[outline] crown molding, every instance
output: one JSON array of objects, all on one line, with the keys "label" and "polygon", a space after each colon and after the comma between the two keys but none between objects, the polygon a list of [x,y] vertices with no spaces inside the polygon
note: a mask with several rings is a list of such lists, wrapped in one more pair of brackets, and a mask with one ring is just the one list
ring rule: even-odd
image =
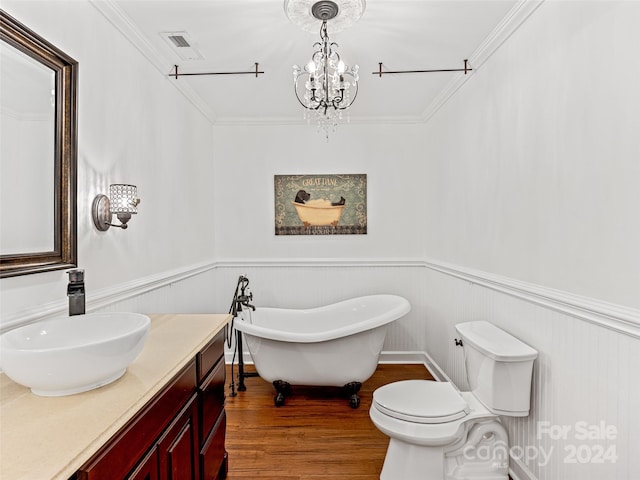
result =
[{"label": "crown molding", "polygon": [[[469,74],[457,76],[442,89],[420,116],[351,117],[345,124],[363,125],[388,124],[409,125],[426,123],[474,74],[527,19],[545,0],[520,0],[509,12],[469,58],[469,64],[473,69]],[[114,0],[88,0],[92,5],[142,53],[145,58],[167,79],[174,64],[166,59],[147,39],[132,20],[117,4]],[[173,81],[172,84],[208,119],[211,124],[223,126],[252,126],[297,125],[313,123],[313,119],[309,122],[300,117],[218,117],[203,99],[185,82]]]},{"label": "crown molding", "polygon": [[[172,62],[164,57],[148,40],[133,21],[117,4],[114,0],[89,0],[90,4],[100,12],[165,78],[169,82],[169,74],[174,66]],[[208,121],[212,124],[216,122],[216,115],[206,103],[186,82],[172,81],[171,84],[180,91],[195,108],[203,114]]]},{"label": "crown molding", "polygon": [[[313,118],[306,120],[301,116],[289,117],[217,117],[215,124],[217,126],[274,126],[291,125],[314,126],[317,121]],[[347,118],[340,125],[341,128],[349,125],[378,125],[382,124],[387,125],[411,125],[424,123],[420,116],[378,116],[376,117],[353,117]]]},{"label": "crown molding", "polygon": [[254,258],[250,259],[238,258],[231,258],[215,261],[216,268],[323,268],[366,268],[389,267],[415,267],[422,268],[425,266],[424,261],[419,259],[405,258],[396,258]]},{"label": "crown molding", "polygon": [[466,83],[501,46],[530,16],[545,0],[520,0],[509,12],[473,53],[468,59],[470,67],[473,69],[469,74],[457,76],[449,82],[430,104],[425,110],[421,116],[421,120],[424,124],[429,121],[441,107],[445,105],[450,98]]}]

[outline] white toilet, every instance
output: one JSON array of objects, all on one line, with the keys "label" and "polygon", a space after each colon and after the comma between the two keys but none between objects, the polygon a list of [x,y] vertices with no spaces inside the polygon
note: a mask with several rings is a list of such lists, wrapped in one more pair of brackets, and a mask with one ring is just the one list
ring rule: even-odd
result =
[{"label": "white toilet", "polygon": [[527,416],[529,412],[532,369],[537,351],[485,320],[455,325],[462,339],[467,377],[471,392],[459,392],[451,383],[422,380],[400,381],[383,386],[374,392],[370,416],[376,427],[391,438],[380,478],[384,480],[504,480],[508,479],[508,435],[498,416]]}]

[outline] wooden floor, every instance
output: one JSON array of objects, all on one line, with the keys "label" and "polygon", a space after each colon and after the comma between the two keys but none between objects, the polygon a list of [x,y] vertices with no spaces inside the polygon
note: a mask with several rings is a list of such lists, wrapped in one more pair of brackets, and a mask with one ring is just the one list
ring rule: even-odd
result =
[{"label": "wooden floor", "polygon": [[[360,392],[361,402],[359,409],[352,409],[340,388],[300,387],[294,386],[283,407],[274,407],[275,390],[272,385],[257,377],[245,379],[247,390],[226,399],[227,423],[226,449],[229,455],[229,480],[247,480],[251,479],[274,480],[318,480],[322,479],[347,480],[378,480],[388,445],[388,438],[376,429],[370,420],[368,412],[371,405],[373,391],[380,386],[395,381],[407,379],[431,379],[430,375],[423,365],[380,365],[372,378],[365,382]],[[228,367],[226,384],[230,383],[230,372]]]}]

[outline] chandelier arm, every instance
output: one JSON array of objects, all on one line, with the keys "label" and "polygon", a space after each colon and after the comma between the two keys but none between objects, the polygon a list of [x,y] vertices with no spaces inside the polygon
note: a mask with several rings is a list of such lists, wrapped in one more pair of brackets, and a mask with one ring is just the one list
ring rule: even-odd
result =
[{"label": "chandelier arm", "polygon": [[312,89],[311,90],[311,101],[316,102],[321,105],[322,99],[318,99],[316,96],[316,90],[318,90],[314,88]]},{"label": "chandelier arm", "polygon": [[344,99],[344,88],[341,88],[340,91],[340,96],[339,98],[335,98],[332,100],[332,104],[335,109],[343,109],[340,104],[341,104]]},{"label": "chandelier arm", "polygon": [[352,96],[351,100],[348,105],[344,104],[346,105],[336,107],[337,110],[347,110],[354,102],[356,98],[358,93],[358,88],[356,83],[356,86],[353,97]]},{"label": "chandelier arm", "polygon": [[296,82],[294,84],[294,91],[296,98],[301,105],[302,106],[306,109],[312,109],[303,102],[300,98],[297,88],[297,79]]}]

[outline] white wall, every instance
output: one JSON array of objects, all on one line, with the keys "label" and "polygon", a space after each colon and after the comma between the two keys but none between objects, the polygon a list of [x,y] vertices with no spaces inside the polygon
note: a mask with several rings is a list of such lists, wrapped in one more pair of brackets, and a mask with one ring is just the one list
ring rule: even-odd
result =
[{"label": "white wall", "polygon": [[[416,206],[421,204],[424,196],[424,167],[418,159],[420,125],[340,125],[327,142],[315,126],[298,125],[248,126],[214,126],[215,177],[213,181],[216,255],[219,259],[304,258],[415,258],[424,255],[423,237],[426,227]],[[274,174],[356,174],[367,173],[367,235],[309,236],[274,236]]]},{"label": "white wall", "polygon": [[640,15],[640,2],[568,2],[547,0],[426,126],[422,159],[428,166],[425,206],[430,227],[426,233],[428,257],[631,307],[640,308],[640,154],[638,106],[640,102],[640,62],[633,60],[640,37],[637,25]]},{"label": "white wall", "polygon": [[[540,458],[516,458],[512,464],[518,477],[558,480],[634,479],[640,470],[637,447],[640,441],[640,383],[633,367],[639,363],[640,285],[640,118],[636,113],[640,100],[640,62],[633,61],[640,38],[640,2],[568,2],[546,1],[424,127],[423,160],[428,164],[425,209],[427,255],[438,263],[456,264],[453,274],[430,270],[426,277],[427,353],[458,386],[466,387],[461,351],[454,346],[455,323],[482,319],[491,321],[537,349],[540,355],[535,366],[531,415],[524,419],[506,419],[513,447],[530,448],[530,454],[552,453],[547,464]],[[615,438],[582,439],[576,421],[598,429],[601,422],[616,429]],[[570,426],[565,438],[555,440],[542,429],[545,421],[551,426]],[[625,317],[635,326],[634,332],[625,333]],[[604,456],[612,448],[618,459]]]},{"label": "white wall", "polygon": [[[210,260],[213,256],[213,221],[211,215],[212,191],[209,184],[213,173],[211,124],[139,52],[87,1],[3,1],[2,8],[71,56],[79,62],[78,135],[78,266],[85,269],[88,297],[122,284]],[[42,274],[2,279],[0,293],[2,321],[5,325],[45,306],[66,300],[66,276],[63,270]],[[107,192],[109,183],[132,183],[137,185],[141,202],[138,215],[132,219],[127,230],[112,228],[106,232],[98,232],[92,225],[90,207],[95,194]]]},{"label": "white wall", "polygon": [[[422,162],[418,161],[421,125],[357,125],[344,123],[327,140],[312,125],[230,126],[218,125],[214,127],[214,204],[216,259],[223,268],[215,274],[221,289],[216,290],[216,304],[228,309],[237,277],[241,272],[249,276],[255,297],[255,305],[306,308],[323,305],[359,295],[379,293],[394,293],[406,296],[414,306],[412,312],[389,330],[384,351],[424,352],[421,309],[422,275],[418,260],[424,256],[424,234],[426,227],[418,207],[423,201],[424,177]],[[356,174],[367,173],[367,235],[279,236],[274,235],[274,174]]]}]

